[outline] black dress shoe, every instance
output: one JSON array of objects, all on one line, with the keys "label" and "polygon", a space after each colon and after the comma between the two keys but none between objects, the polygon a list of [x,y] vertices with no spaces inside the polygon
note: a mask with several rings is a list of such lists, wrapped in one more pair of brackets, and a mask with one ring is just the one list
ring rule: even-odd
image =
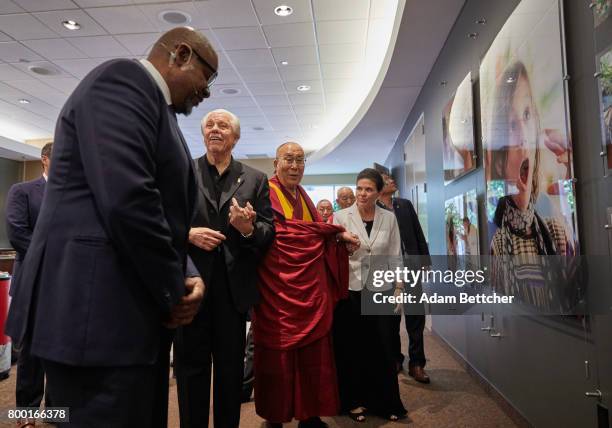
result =
[{"label": "black dress shoe", "polygon": [[300,421],[298,424],[298,428],[328,428],[328,424],[324,422],[318,417],[314,417],[308,419],[304,421]]},{"label": "black dress shoe", "polygon": [[241,393],[241,403],[247,403],[251,401],[252,392],[252,388],[248,388],[250,389],[243,389]]}]

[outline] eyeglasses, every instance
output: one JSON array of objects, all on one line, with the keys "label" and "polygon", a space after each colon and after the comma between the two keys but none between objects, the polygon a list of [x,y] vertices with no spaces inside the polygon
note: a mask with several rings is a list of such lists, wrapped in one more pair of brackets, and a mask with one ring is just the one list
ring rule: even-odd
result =
[{"label": "eyeglasses", "polygon": [[192,50],[192,51],[199,60],[207,66],[212,73],[207,79],[207,87],[210,88],[214,83],[218,75],[218,71],[213,68],[208,62],[193,49]]},{"label": "eyeglasses", "polygon": [[289,165],[291,165],[295,163],[297,166],[301,166],[305,165],[306,159],[304,158],[299,157],[299,158],[288,157],[285,157],[281,158],[281,160]]},{"label": "eyeglasses", "polygon": [[[218,75],[218,71],[208,62],[194,49],[190,45],[186,43],[181,43],[174,48],[177,49],[180,44],[187,46],[190,50],[212,73],[207,79],[207,89],[211,87],[216,79]],[[171,52],[169,48],[163,43],[159,44],[164,47],[171,55],[171,60],[173,63],[175,56],[176,52]]]}]

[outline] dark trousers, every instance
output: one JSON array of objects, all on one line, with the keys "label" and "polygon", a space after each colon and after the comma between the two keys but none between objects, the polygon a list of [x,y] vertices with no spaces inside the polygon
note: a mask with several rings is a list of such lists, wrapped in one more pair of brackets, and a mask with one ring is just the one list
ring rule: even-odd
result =
[{"label": "dark trousers", "polygon": [[169,352],[172,332],[164,331],[158,362],[152,365],[117,367],[79,367],[62,364],[46,360],[42,360],[47,376],[47,388],[53,398],[53,406],[69,408],[70,422],[59,426],[78,428],[117,428],[137,426],[157,428],[167,427],[168,382],[169,374]]},{"label": "dark trousers", "polygon": [[[404,317],[409,340],[408,354],[409,358],[409,367],[416,366],[425,367],[426,361],[424,350],[424,339],[423,335],[425,324],[425,315],[406,315]],[[400,329],[401,321],[401,315],[392,316],[393,320],[391,326],[393,330],[393,337],[394,353],[397,357],[397,361],[402,364],[404,360],[404,356],[401,351]]]},{"label": "dark trousers", "polygon": [[213,369],[214,427],[232,428],[239,426],[243,372],[246,322],[245,315],[237,311],[231,298],[224,264],[218,263],[207,285],[209,289],[199,312],[192,323],[179,329],[175,343],[175,366],[177,381],[181,428],[203,428],[208,427],[210,402],[211,364]]},{"label": "dark trousers", "polygon": [[41,359],[30,354],[30,346],[28,342],[20,349],[17,365],[16,392],[16,405],[19,407],[39,407],[43,397],[45,395],[45,406],[50,408],[49,394],[43,394],[45,393],[45,373]]},{"label": "dark trousers", "polygon": [[243,398],[244,399],[250,398],[253,390],[254,384],[254,345],[252,329],[252,324],[250,324],[246,339],[245,352],[244,365],[243,384],[242,388]]}]

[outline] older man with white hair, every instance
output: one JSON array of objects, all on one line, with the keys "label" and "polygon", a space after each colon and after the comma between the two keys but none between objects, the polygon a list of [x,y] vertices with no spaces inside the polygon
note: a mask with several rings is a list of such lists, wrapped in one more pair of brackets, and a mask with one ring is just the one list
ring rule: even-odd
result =
[{"label": "older man with white hair", "polygon": [[245,325],[246,313],[259,299],[256,284],[256,269],[258,262],[274,237],[273,217],[270,203],[268,180],[266,175],[233,159],[232,152],[240,137],[240,122],[233,113],[222,109],[209,112],[202,120],[202,131],[207,153],[195,161],[195,169],[199,187],[197,213],[189,233],[189,253],[195,265],[201,273],[207,287],[207,294],[200,310],[193,322],[180,330],[176,342],[176,364],[181,427],[207,427],[209,421],[211,369],[213,359],[214,426],[231,428],[239,426],[245,340]]}]

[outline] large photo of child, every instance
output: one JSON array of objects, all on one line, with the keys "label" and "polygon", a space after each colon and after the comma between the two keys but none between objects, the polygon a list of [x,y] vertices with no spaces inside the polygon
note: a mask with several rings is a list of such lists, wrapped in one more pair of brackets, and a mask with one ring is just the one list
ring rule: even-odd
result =
[{"label": "large photo of child", "polygon": [[487,239],[488,247],[481,252],[491,254],[493,285],[496,290],[517,297],[519,301],[539,310],[555,313],[565,313],[572,305],[564,289],[568,273],[562,269],[555,269],[560,257],[579,255],[570,130],[563,38],[560,15],[561,3],[557,0],[522,0],[507,20],[481,62],[479,75],[483,153],[486,182]]},{"label": "large photo of child", "polygon": [[572,150],[569,130],[567,98],[564,76],[563,46],[559,42],[561,32],[559,2],[555,0],[523,0],[508,19],[481,63],[480,78],[481,114],[485,174],[487,182],[487,206],[489,253],[495,256],[546,255],[575,255],[578,250],[575,198],[573,188]]}]

